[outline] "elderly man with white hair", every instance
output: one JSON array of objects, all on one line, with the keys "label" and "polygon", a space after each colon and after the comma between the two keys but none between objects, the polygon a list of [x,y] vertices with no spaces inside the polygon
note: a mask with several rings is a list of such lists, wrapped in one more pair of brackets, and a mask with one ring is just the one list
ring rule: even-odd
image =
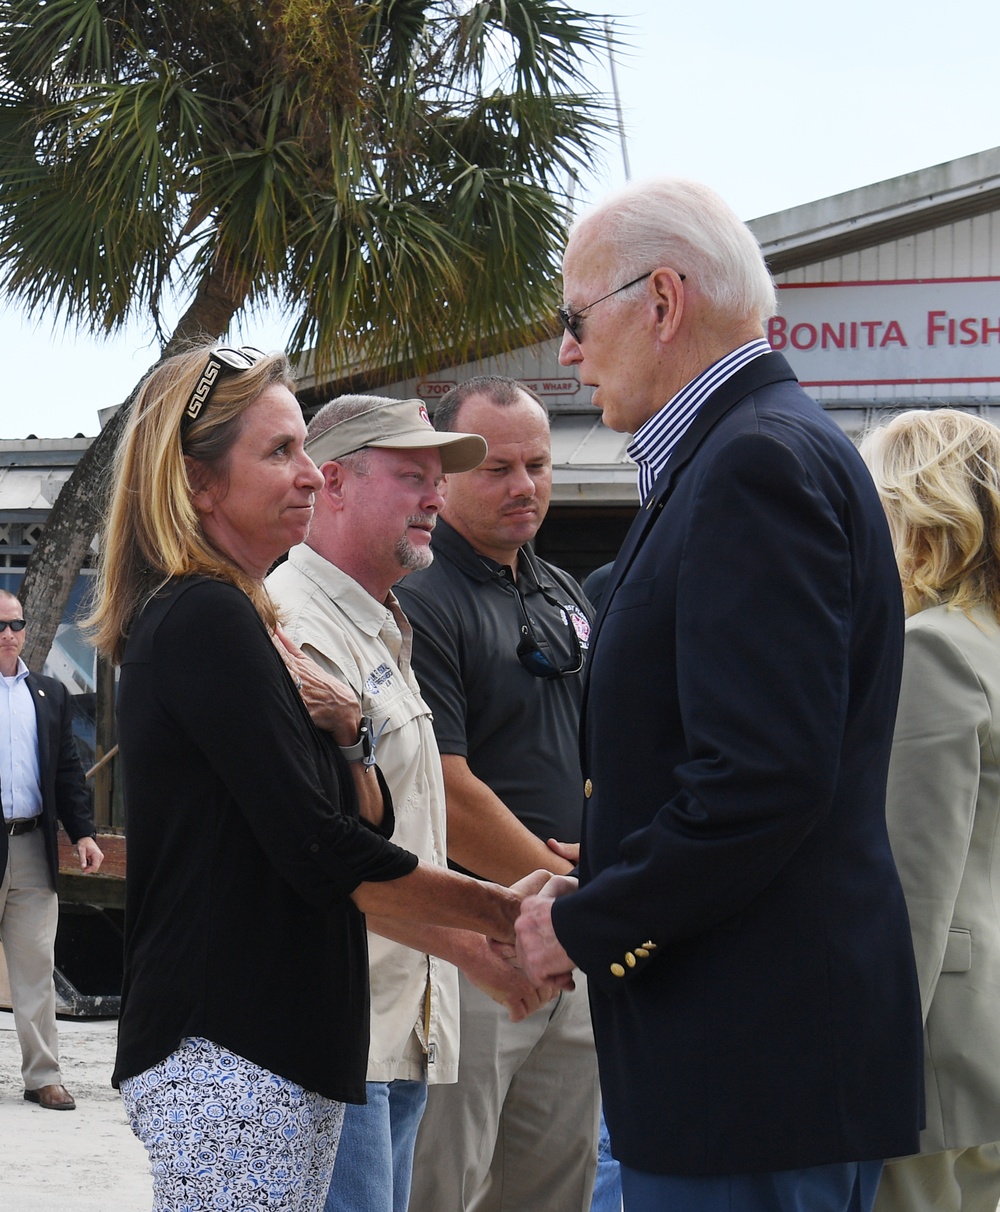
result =
[{"label": "elderly man with white hair", "polygon": [[871,1206],[883,1159],[915,1150],[921,1113],[920,1011],[906,912],[885,829],[885,782],[900,675],[903,611],[889,534],[873,484],[849,439],[800,388],[790,367],[764,340],[763,322],[775,309],[774,287],[752,234],[713,192],[693,182],[666,180],[633,185],[575,224],[565,252],[562,363],[575,366],[611,429],[634,434],[628,450],[638,465],[641,507],[603,590],[587,672],[581,738],[586,803],[579,880],[560,876],[522,905],[517,948],[530,977],[568,983],[575,965],[587,974],[610,1140],[620,1162],[626,1211],[863,1212]]}]

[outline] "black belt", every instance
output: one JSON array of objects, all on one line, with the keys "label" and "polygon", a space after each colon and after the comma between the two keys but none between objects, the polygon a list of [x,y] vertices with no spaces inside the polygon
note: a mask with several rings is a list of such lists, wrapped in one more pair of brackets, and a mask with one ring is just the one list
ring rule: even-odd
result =
[{"label": "black belt", "polygon": [[34,817],[25,819],[17,819],[4,822],[6,832],[11,836],[18,836],[34,831],[39,825],[42,817],[38,815]]}]

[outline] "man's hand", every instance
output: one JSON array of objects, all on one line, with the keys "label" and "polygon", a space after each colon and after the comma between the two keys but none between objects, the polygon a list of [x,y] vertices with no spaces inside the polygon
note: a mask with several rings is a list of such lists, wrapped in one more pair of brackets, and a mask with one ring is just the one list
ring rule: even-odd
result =
[{"label": "man's hand", "polygon": [[547,845],[552,852],[576,866],[578,865],[580,857],[580,844],[562,842],[550,837],[547,841]]},{"label": "man's hand", "polygon": [[[552,877],[552,873],[545,869],[539,869],[532,872],[511,884],[509,890],[517,896],[520,903],[526,898],[540,892]],[[518,967],[514,942],[507,943],[492,939],[490,945],[494,955],[498,958]]]},{"label": "man's hand", "polygon": [[91,837],[82,837],[75,844],[74,849],[80,860],[81,873],[89,874],[96,873],[100,868],[104,856],[97,844],[95,839]]},{"label": "man's hand", "polygon": [[495,946],[487,945],[484,939],[483,944],[475,953],[460,965],[464,974],[479,990],[507,1009],[510,1021],[518,1022],[523,1020],[557,996],[560,990],[552,984],[534,985],[523,972],[498,954]]},{"label": "man's hand", "polygon": [[361,718],[361,707],[353,691],[344,683],[326,672],[291,641],[279,626],[273,634],[272,639],[297,685],[307,710],[317,727],[332,734],[336,743],[341,746],[351,746],[357,741]]},{"label": "man's hand", "polygon": [[523,877],[510,885],[510,891],[516,894],[521,900],[541,892],[553,876],[551,872],[543,868],[540,868]]},{"label": "man's hand", "polygon": [[552,984],[561,989],[569,990],[575,987],[571,974],[575,965],[557,939],[551,923],[552,906],[555,898],[576,891],[578,882],[574,877],[552,876],[540,892],[522,900],[520,914],[515,925],[517,962],[532,982],[537,985]]}]

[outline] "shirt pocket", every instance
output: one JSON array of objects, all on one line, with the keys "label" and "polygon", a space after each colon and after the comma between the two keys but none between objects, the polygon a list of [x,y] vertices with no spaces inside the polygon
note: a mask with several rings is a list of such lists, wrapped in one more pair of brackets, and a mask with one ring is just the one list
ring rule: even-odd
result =
[{"label": "shirt pocket", "polygon": [[623,610],[639,608],[649,605],[654,600],[654,588],[656,581],[656,577],[650,577],[625,582],[616,589],[609,604],[607,615]]},{"label": "shirt pocket", "polygon": [[[392,732],[420,716],[430,717],[429,709],[404,679],[397,667],[382,665],[371,672],[366,680],[362,697],[362,711],[373,719],[376,731]],[[391,670],[387,677],[386,670]]]},{"label": "shirt pocket", "polygon": [[948,935],[941,972],[967,972],[971,969],[972,949],[972,938],[970,930],[958,928],[950,928]]}]

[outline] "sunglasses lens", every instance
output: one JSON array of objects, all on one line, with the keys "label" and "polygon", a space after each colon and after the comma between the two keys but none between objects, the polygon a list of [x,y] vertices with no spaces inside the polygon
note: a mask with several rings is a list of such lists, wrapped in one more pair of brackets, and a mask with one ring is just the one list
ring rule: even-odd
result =
[{"label": "sunglasses lens", "polygon": [[567,332],[575,339],[577,339],[577,321],[565,307],[558,307],[557,314],[563,328]]},{"label": "sunglasses lens", "polygon": [[264,352],[254,347],[244,346],[239,348],[217,347],[213,352],[214,357],[234,371],[243,371],[251,368],[262,358],[267,357]]},{"label": "sunglasses lens", "polygon": [[516,655],[522,667],[536,678],[550,678],[559,676],[560,672],[540,649],[535,641],[526,635],[518,645]]},{"label": "sunglasses lens", "polygon": [[523,668],[537,678],[548,678],[558,674],[544,655],[536,650],[518,653],[518,658]]}]

